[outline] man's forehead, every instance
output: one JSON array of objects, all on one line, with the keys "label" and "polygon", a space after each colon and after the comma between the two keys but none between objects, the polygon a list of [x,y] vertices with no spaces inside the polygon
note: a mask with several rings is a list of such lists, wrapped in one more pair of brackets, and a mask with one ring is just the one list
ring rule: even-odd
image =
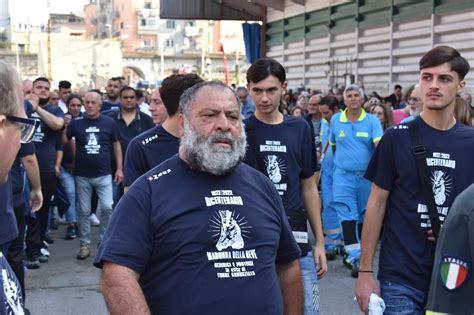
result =
[{"label": "man's forehead", "polygon": [[429,67],[419,70],[421,75],[425,74],[429,74],[434,75],[432,74],[441,75],[447,75],[455,77],[459,77],[458,76],[457,72],[453,71],[450,64],[448,63],[444,63],[442,64],[437,66]]},{"label": "man's forehead", "polygon": [[47,82],[45,81],[41,81],[42,80],[38,81],[37,80],[34,84],[33,82],[33,87],[44,87],[44,86],[48,87],[51,85]]},{"label": "man's forehead", "polygon": [[[205,86],[198,90],[195,96],[194,105],[198,105],[202,109],[207,107],[210,108],[222,107],[223,104],[227,107],[232,106],[239,108],[239,104],[238,104],[237,100],[232,92],[226,88],[213,86]],[[214,94],[213,97],[209,97],[210,93]],[[226,103],[222,103],[223,100]]]}]

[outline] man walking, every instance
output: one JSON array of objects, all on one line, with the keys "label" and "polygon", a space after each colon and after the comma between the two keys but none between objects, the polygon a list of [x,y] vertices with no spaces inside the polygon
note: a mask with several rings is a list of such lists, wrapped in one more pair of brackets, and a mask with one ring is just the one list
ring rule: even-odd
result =
[{"label": "man walking", "polygon": [[[446,46],[437,46],[424,55],[419,62],[420,74],[419,83],[423,106],[423,111],[413,122],[396,126],[385,133],[370,163],[365,176],[373,182],[367,208],[366,219],[362,237],[362,252],[359,277],[356,288],[356,296],[361,310],[367,313],[367,304],[372,293],[381,294],[386,304],[385,314],[397,314],[402,304],[406,313],[423,315],[434,261],[435,244],[427,202],[423,195],[415,157],[421,150],[416,150],[411,140],[409,129],[417,127],[426,157],[426,162],[434,197],[434,201],[440,222],[444,222],[453,201],[459,193],[471,185],[474,179],[474,168],[472,168],[472,156],[474,156],[474,129],[465,126],[454,119],[455,96],[464,89],[465,83],[464,78],[470,67],[468,62],[456,49]],[[373,276],[373,259],[382,224],[384,221],[384,229],[381,241],[378,278],[380,282],[380,288]]]}]

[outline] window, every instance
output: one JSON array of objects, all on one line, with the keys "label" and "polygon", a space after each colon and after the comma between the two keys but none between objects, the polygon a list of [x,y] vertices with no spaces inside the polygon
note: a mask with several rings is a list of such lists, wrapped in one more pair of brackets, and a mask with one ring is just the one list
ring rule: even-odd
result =
[{"label": "window", "polygon": [[123,29],[124,27],[124,22],[120,22],[120,29]]},{"label": "window", "polygon": [[173,20],[170,20],[166,21],[166,28],[170,29],[174,29],[175,27],[175,21]]},{"label": "window", "polygon": [[189,21],[188,24],[188,26],[196,26],[196,22],[194,21]]},{"label": "window", "polygon": [[143,41],[144,47],[151,47],[151,40],[147,39],[146,39]]},{"label": "window", "polygon": [[169,48],[173,48],[174,46],[174,40],[170,39],[167,39],[166,42],[166,47]]},{"label": "window", "polygon": [[140,19],[140,26],[146,26],[146,19]]},{"label": "window", "polygon": [[146,3],[145,1],[144,8],[149,9],[151,9],[151,2],[147,1]]}]

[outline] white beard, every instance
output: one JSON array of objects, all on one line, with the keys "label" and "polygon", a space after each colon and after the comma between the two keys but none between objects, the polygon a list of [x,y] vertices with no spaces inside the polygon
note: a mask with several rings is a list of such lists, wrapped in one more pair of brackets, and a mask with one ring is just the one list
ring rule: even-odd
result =
[{"label": "white beard", "polygon": [[[182,153],[186,163],[191,168],[218,176],[221,176],[229,173],[238,166],[245,156],[247,145],[245,131],[241,127],[241,135],[236,139],[233,138],[230,132],[216,132],[206,139],[201,135],[191,126],[185,117],[184,124],[184,131],[180,146],[180,153]],[[229,142],[230,148],[212,146],[217,140],[225,140]]]}]

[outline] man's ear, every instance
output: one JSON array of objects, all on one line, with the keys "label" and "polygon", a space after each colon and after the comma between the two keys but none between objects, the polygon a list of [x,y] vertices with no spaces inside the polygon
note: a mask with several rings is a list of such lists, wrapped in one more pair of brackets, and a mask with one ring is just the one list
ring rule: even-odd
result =
[{"label": "man's ear", "polygon": [[466,82],[467,81],[463,80],[461,81],[460,82],[458,87],[458,91],[456,92],[460,93],[463,92],[464,88],[465,88]]}]

